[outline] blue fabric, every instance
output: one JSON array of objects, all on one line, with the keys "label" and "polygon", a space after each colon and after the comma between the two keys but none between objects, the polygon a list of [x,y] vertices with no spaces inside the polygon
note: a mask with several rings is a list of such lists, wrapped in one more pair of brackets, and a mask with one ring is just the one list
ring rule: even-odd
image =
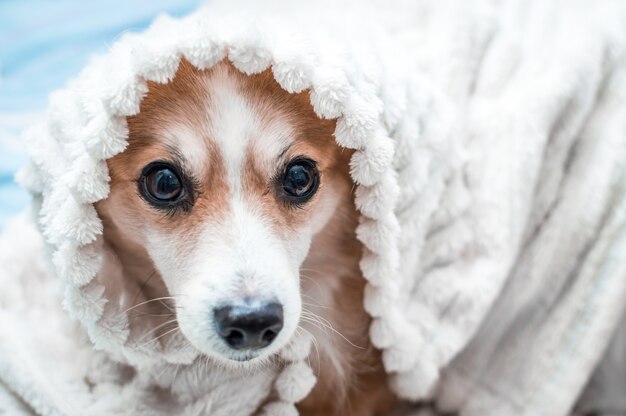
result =
[{"label": "blue fabric", "polygon": [[28,196],[13,182],[13,175],[26,159],[20,147],[18,136],[20,131],[45,108],[49,93],[65,84],[68,79],[76,75],[94,53],[105,51],[123,31],[144,29],[158,14],[165,12],[177,16],[185,14],[199,6],[200,0],[109,0],[105,2],[94,2],[82,0],[0,0],[0,230],[9,217],[22,210],[28,202]]}]

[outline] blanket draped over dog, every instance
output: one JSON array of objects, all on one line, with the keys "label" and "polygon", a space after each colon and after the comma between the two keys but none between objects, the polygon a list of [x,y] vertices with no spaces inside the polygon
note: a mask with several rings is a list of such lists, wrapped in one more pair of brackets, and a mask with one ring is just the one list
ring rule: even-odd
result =
[{"label": "blanket draped over dog", "polygon": [[566,415],[578,404],[579,410],[626,411],[624,370],[600,361],[606,355],[626,358],[624,334],[615,335],[624,316],[626,293],[626,4],[622,1],[537,0],[417,1],[268,2],[210,2],[196,14],[177,20],[163,15],[144,34],[126,33],[106,55],[95,57],[83,72],[64,89],[52,94],[45,122],[30,129],[24,137],[31,161],[18,178],[32,192],[36,227],[27,219],[16,220],[0,240],[0,413],[59,415],[166,414],[205,415],[296,414],[295,404],[309,393],[316,379],[306,363],[311,340],[297,337],[280,355],[279,363],[250,373],[214,366],[178,336],[167,343],[150,343],[128,323],[127,300],[98,273],[102,255],[102,224],[92,204],[108,196],[107,159],[125,150],[127,143],[126,117],[137,113],[149,81],[170,82],[182,57],[203,70],[226,58],[247,75],[270,69],[279,85],[288,92],[310,91],[312,107],[320,117],[337,119],[335,138],[339,145],[356,150],[350,163],[360,221],[356,235],[365,247],[360,265],[367,284],[363,305],[372,317],[371,342],[381,350],[392,388],[402,399],[430,401],[439,411],[475,415]]}]

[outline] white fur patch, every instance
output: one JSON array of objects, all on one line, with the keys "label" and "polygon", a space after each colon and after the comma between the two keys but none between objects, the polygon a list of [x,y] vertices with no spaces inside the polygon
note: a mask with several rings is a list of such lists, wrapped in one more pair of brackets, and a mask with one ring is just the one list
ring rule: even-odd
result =
[{"label": "white fur patch", "polygon": [[206,172],[206,165],[209,158],[208,150],[205,142],[193,129],[181,124],[175,124],[168,129],[164,137],[165,143],[178,151],[182,157],[189,170],[201,175]]},{"label": "white fur patch", "polygon": [[249,147],[252,143],[258,160],[269,171],[273,168],[273,164],[281,149],[288,145],[292,141],[293,133],[292,128],[278,112],[269,116],[265,115],[241,92],[236,80],[229,76],[226,70],[218,71],[207,83],[207,89],[211,94],[211,101],[207,115],[210,120],[211,130],[211,139],[215,141],[226,164],[231,189],[238,193],[241,188],[241,178],[245,171],[243,164]]}]

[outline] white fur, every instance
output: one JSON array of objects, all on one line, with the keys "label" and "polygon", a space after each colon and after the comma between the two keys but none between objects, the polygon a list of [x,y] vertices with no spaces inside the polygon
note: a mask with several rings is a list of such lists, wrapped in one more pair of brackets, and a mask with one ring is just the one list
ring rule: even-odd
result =
[{"label": "white fur", "polygon": [[202,137],[198,137],[198,133],[186,126],[175,124],[173,126],[169,126],[164,134],[163,141],[181,154],[183,160],[186,164],[185,168],[190,172],[194,172],[194,174],[199,176],[206,175],[209,170],[207,164],[209,157],[207,148]]},{"label": "white fur", "polygon": [[206,87],[211,93],[211,103],[206,113],[210,120],[212,139],[216,141],[221,155],[226,163],[230,187],[237,196],[241,197],[241,178],[246,169],[243,165],[246,154],[253,142],[255,153],[259,160],[265,162],[267,171],[275,169],[276,157],[284,147],[291,143],[293,135],[290,126],[278,114],[269,120],[261,120],[261,115],[249,100],[242,95],[236,82],[224,72],[217,72]]},{"label": "white fur", "polygon": [[[37,345],[18,331],[13,332],[18,344],[0,339],[12,356],[0,352],[0,377],[8,387],[43,414],[69,413],[60,398],[71,395],[110,410],[120,402],[115,392],[126,391],[126,403],[146,405],[132,414],[154,414],[147,391],[159,380],[156,366],[174,363],[181,371],[198,356],[198,348],[184,351],[182,340],[160,348],[136,352],[117,298],[88,280],[96,274],[101,226],[90,205],[107,190],[105,174],[93,178],[94,186],[60,180],[68,171],[97,172],[94,166],[125,149],[125,116],[137,113],[146,86],[144,76],[161,81],[169,80],[181,55],[207,67],[226,55],[244,72],[257,72],[270,66],[281,85],[294,90],[311,85],[311,102],[319,117],[338,117],[337,142],[357,150],[350,164],[363,217],[357,233],[365,248],[360,267],[367,282],[365,306],[375,319],[372,342],[383,347],[383,359],[397,394],[410,399],[434,398],[441,409],[466,415],[564,415],[571,409],[622,318],[626,293],[626,244],[624,240],[626,139],[624,133],[626,9],[622,1],[589,2],[564,0],[490,1],[398,1],[393,8],[381,0],[303,3],[276,0],[276,8],[242,0],[235,2],[212,2],[209,9],[181,20],[162,18],[144,35],[125,35],[106,56],[97,59],[54,101],[46,123],[34,127],[25,137],[33,162],[21,177],[34,195],[38,222],[53,254],[68,307],[108,358],[136,365],[144,384],[127,386],[113,378],[98,381],[95,392],[71,390],[85,375],[71,364],[63,368],[71,382],[58,382],[59,371],[39,365],[42,354],[20,355],[19,341]],[[185,380],[174,389],[184,409],[215,414],[249,414],[263,401],[281,368],[237,377],[211,366],[211,377]],[[233,199],[234,241],[242,241],[236,226],[246,224],[272,241],[258,216],[246,212],[245,200]],[[287,391],[282,381],[273,386],[284,393],[265,409],[271,414],[294,414],[293,403],[310,385],[298,382],[301,391]],[[297,267],[275,250],[268,250],[284,279]],[[207,396],[192,399],[181,393],[201,382]],[[79,328],[69,340],[92,352]],[[304,237],[289,258],[295,259],[308,249]],[[241,152],[238,142],[229,142],[233,162]],[[211,393],[231,395],[227,405]],[[233,97],[225,102],[243,110]],[[203,329],[186,329],[195,338]],[[245,125],[255,125],[244,110]],[[289,354],[300,362],[307,354]],[[223,273],[232,263],[221,263]]]}]

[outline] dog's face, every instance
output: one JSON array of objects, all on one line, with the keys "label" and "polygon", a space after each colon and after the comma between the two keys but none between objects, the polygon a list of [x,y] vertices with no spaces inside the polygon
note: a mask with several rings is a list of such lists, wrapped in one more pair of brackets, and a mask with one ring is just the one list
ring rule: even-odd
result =
[{"label": "dog's face", "polygon": [[140,247],[141,256],[132,261],[151,263],[176,303],[176,319],[182,333],[195,347],[207,355],[226,362],[262,360],[286,344],[298,327],[302,306],[300,291],[300,269],[315,235],[327,224],[351,186],[345,167],[347,154],[337,147],[333,138],[334,122],[317,119],[308,101],[308,94],[289,95],[279,87],[270,72],[246,77],[226,62],[200,72],[184,61],[174,80],[164,85],[152,84],[137,116],[129,118],[129,149],[108,161],[111,178],[111,193],[96,207],[108,226],[116,229],[114,247]]}]

